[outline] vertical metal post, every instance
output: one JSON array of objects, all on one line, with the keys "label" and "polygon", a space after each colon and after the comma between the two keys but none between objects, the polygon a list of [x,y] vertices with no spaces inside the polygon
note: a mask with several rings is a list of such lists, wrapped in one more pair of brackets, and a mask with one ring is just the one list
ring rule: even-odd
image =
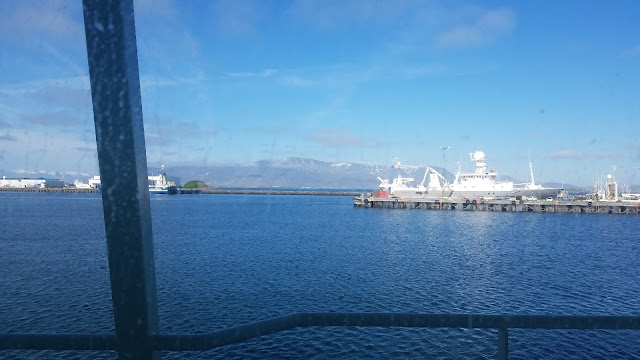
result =
[{"label": "vertical metal post", "polygon": [[133,0],[83,0],[83,10],[100,173],[115,326],[117,351],[120,359],[159,359],[159,352],[152,350],[151,335],[158,333],[158,321],[153,248],[144,135],[133,7]]},{"label": "vertical metal post", "polygon": [[498,360],[508,360],[508,329],[506,328],[498,328]]}]

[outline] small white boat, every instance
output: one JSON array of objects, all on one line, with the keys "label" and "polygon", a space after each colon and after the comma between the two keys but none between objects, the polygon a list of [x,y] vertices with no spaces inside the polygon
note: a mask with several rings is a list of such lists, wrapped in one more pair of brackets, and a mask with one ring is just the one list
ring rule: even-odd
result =
[{"label": "small white boat", "polygon": [[177,193],[177,189],[174,182],[167,182],[166,175],[164,171],[164,165],[162,165],[161,171],[159,175],[155,176],[148,176],[149,188],[149,194],[173,194]]}]

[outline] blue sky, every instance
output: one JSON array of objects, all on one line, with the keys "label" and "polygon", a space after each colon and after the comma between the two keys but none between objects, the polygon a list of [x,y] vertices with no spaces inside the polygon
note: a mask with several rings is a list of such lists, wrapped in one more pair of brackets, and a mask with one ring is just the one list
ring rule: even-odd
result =
[{"label": "blue sky", "polygon": [[[339,162],[391,163],[396,156],[405,164],[442,166],[442,146],[450,146],[446,153],[447,169],[470,169],[469,153],[479,149],[487,154],[488,167],[526,179],[530,154],[538,181],[558,181],[587,186],[617,165],[617,176],[622,184],[640,184],[640,30],[640,2],[634,1],[374,1],[370,0],[240,1],[202,1],[134,0],[148,161],[150,166],[188,164],[240,163],[296,156]],[[2,1],[0,9],[0,169],[97,173],[97,160],[80,1]]]}]

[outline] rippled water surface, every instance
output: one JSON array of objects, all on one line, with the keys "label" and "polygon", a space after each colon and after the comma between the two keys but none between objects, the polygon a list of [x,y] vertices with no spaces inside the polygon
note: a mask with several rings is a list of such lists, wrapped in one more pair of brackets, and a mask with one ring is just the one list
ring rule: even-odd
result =
[{"label": "rippled water surface", "polygon": [[[640,217],[622,215],[503,213],[353,208],[349,197],[229,195],[185,195],[151,197],[160,324],[163,333],[203,333],[295,312],[389,312],[514,314],[640,315],[640,247],[637,233]],[[58,194],[0,193],[0,332],[113,332],[106,247],[100,195],[87,194]],[[163,353],[163,358],[496,358],[498,332],[490,330],[436,329],[316,328],[293,330],[202,353]],[[640,332],[628,331],[515,330],[510,330],[510,359],[640,358]],[[115,353],[0,351],[0,358],[115,358]]]}]

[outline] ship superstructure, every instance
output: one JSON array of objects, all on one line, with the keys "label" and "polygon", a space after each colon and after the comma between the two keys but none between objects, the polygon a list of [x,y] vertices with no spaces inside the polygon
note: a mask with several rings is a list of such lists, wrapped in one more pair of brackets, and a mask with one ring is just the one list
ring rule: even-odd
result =
[{"label": "ship superstructure", "polygon": [[[448,182],[444,176],[431,167],[427,166],[421,183],[414,187],[409,185],[415,179],[401,176],[398,170],[398,176],[391,181],[378,177],[380,193],[384,196],[403,198],[440,198],[475,199],[479,198],[490,199],[515,198],[530,198],[545,199],[549,197],[555,197],[564,189],[558,188],[548,188],[536,183],[533,174],[533,163],[529,164],[531,178],[529,182],[522,184],[515,184],[511,181],[498,181],[498,171],[488,170],[485,153],[479,150],[470,154],[470,158],[475,164],[474,172],[463,172],[459,169],[452,183]],[[396,160],[396,169],[400,168],[400,162]],[[424,185],[428,178],[428,185]]]}]

